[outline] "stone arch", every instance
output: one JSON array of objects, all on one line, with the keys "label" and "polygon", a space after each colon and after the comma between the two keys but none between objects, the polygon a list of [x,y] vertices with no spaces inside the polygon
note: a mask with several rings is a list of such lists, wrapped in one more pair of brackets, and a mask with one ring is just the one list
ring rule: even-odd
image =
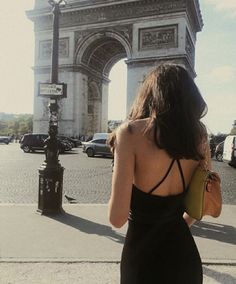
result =
[{"label": "stone arch", "polygon": [[[108,0],[74,0],[64,6],[60,17],[59,64],[59,81],[67,83],[67,97],[63,102],[59,127],[59,132],[63,134],[72,135],[86,134],[88,121],[88,97],[92,94],[101,94],[94,100],[100,104],[100,127],[97,123],[96,131],[107,132],[108,108],[108,95],[109,73],[113,65],[122,58],[126,58],[127,72],[126,112],[130,108],[136,95],[136,91],[141,83],[143,78],[151,68],[162,61],[170,61],[185,65],[190,71],[194,78],[195,74],[194,70],[196,34],[202,29],[203,23],[199,4],[199,0],[155,0]],[[27,12],[28,17],[34,22],[35,38],[35,86],[34,109],[34,133],[42,130],[41,124],[45,125],[44,107],[41,98],[37,96],[38,82],[46,82],[50,75],[51,54],[52,20],[47,0],[35,0],[34,10]]]},{"label": "stone arch", "polygon": [[105,61],[104,70],[102,70],[104,74],[108,74],[112,66],[121,59],[124,58],[130,59],[132,54],[131,49],[131,43],[123,36],[116,32],[112,31],[107,31],[101,32],[102,31],[90,34],[83,39],[79,41],[76,49],[75,56],[75,64],[84,64],[90,67],[92,58],[94,56],[102,50],[107,49],[104,47],[110,47],[113,45],[114,51],[113,49],[113,54],[106,54],[110,57]]}]

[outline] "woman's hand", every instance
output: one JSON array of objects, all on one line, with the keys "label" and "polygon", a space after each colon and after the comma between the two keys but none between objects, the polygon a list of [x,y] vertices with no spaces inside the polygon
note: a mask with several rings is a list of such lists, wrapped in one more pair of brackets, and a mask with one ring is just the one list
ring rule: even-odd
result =
[{"label": "woman's hand", "polygon": [[195,219],[190,216],[185,212],[183,216],[184,219],[188,226],[191,227],[196,221],[196,219]]}]

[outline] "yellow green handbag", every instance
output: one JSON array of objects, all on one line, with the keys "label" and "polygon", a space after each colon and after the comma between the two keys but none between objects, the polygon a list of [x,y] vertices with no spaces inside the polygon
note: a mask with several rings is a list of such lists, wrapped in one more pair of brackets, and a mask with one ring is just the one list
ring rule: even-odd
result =
[{"label": "yellow green handbag", "polygon": [[203,216],[208,215],[213,217],[217,217],[220,215],[222,207],[222,201],[220,183],[220,179],[218,174],[209,170],[201,168],[199,165],[196,169],[191,179],[186,196],[184,202],[185,206],[185,210],[188,214],[188,215],[197,220],[201,220]]}]

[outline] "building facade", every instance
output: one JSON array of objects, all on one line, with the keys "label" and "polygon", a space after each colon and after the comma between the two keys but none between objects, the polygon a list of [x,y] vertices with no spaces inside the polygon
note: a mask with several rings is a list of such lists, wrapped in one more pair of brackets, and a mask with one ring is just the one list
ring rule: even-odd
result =
[{"label": "building facade", "polygon": [[[59,133],[72,136],[89,135],[95,132],[106,132],[108,119],[108,99],[109,73],[114,64],[122,59],[126,59],[127,69],[127,96],[126,111],[128,112],[140,85],[148,71],[160,62],[167,61],[183,64],[195,78],[194,68],[196,35],[203,28],[203,24],[198,0],[68,0],[66,5],[61,8],[60,23],[59,56],[59,81],[67,84],[67,98],[59,100]],[[35,63],[34,70],[35,74],[34,109],[34,132],[47,132],[48,126],[48,99],[38,96],[38,82],[49,82],[51,66],[52,18],[51,8],[47,0],[35,0],[35,5],[33,10],[27,12],[28,18],[34,22],[35,36]]]}]

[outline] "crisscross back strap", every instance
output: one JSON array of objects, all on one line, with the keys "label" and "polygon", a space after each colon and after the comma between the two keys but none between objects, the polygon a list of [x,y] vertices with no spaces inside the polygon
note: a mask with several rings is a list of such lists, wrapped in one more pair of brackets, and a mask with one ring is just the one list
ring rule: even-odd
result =
[{"label": "crisscross back strap", "polygon": [[147,192],[150,194],[157,188],[162,184],[168,175],[175,161],[175,159],[173,159],[165,175],[164,176],[161,180],[162,181],[160,181],[149,191]]},{"label": "crisscross back strap", "polygon": [[185,190],[185,188],[186,190],[184,177],[181,165],[179,160],[177,158],[177,162],[181,177],[183,185],[183,190]]}]

